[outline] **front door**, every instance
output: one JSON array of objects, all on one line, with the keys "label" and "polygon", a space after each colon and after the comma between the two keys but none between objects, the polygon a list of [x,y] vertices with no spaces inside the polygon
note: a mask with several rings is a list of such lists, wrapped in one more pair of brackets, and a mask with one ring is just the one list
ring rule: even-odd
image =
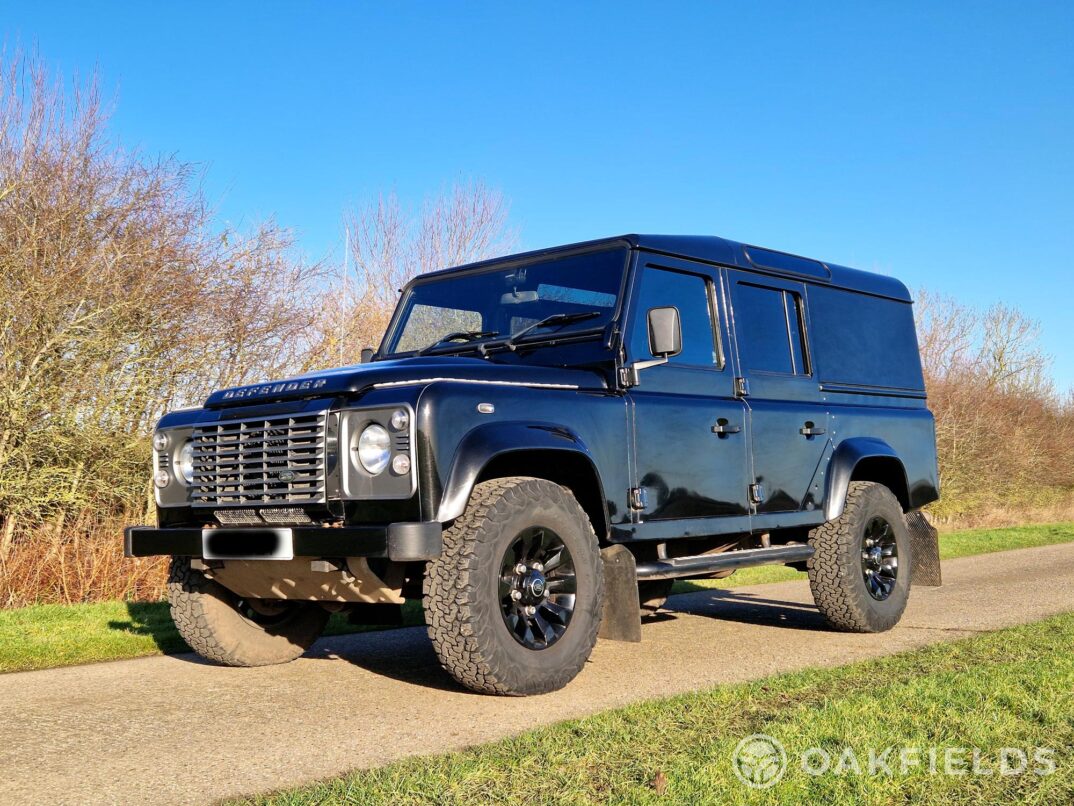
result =
[{"label": "front door", "polygon": [[[664,364],[640,371],[640,384],[628,392],[633,419],[636,490],[635,519],[642,524],[636,535],[646,536],[645,524],[653,525],[650,536],[748,531],[749,511],[747,492],[747,430],[745,405],[734,397],[733,374],[725,359],[727,339],[721,329],[719,275],[689,262],[644,256],[635,280],[626,348],[629,362],[652,359],[648,340],[647,311],[653,307],[674,306],[679,312],[682,331],[682,351]],[[672,523],[683,519],[720,519],[714,522]]]},{"label": "front door", "polygon": [[752,454],[751,489],[755,530],[820,522],[824,490],[823,476],[817,470],[829,447],[831,431],[827,407],[822,398],[811,367],[804,286],[800,283],[727,269],[726,276],[730,292],[734,332],[740,373],[748,382],[747,406]]}]

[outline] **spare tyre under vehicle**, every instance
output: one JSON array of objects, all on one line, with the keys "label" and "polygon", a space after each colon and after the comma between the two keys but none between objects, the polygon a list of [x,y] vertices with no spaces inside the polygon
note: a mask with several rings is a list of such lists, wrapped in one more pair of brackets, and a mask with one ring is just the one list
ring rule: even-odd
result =
[{"label": "spare tyre under vehicle", "polygon": [[172,557],[167,585],[172,617],[181,636],[193,650],[206,659],[230,666],[261,666],[288,662],[301,656],[321,634],[331,614],[316,602],[252,599],[246,600],[192,567],[188,557]]}]

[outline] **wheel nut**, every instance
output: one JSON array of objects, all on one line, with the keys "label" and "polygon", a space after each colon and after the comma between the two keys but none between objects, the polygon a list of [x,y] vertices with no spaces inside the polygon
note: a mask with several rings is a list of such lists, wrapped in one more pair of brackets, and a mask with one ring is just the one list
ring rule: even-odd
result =
[{"label": "wheel nut", "polygon": [[512,590],[510,595],[513,600],[517,601],[522,598],[522,592],[518,590]]},{"label": "wheel nut", "polygon": [[538,572],[543,572],[544,568],[542,563],[536,562],[532,564],[532,569]]},{"label": "wheel nut", "polygon": [[515,572],[518,574],[523,574],[527,573],[527,565],[520,563],[515,566]]},{"label": "wheel nut", "polygon": [[531,605],[525,607],[524,611],[527,616],[533,616],[536,612],[536,608]]}]

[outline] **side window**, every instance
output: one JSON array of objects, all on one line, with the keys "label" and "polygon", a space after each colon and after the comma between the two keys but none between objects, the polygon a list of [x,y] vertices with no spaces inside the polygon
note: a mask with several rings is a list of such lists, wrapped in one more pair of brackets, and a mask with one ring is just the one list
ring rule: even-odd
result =
[{"label": "side window", "polygon": [[800,296],[791,291],[738,283],[735,296],[735,326],[740,358],[746,371],[799,375],[810,375],[808,364]]},{"label": "side window", "polygon": [[650,357],[648,337],[647,314],[649,308],[671,306],[678,308],[682,331],[682,353],[669,359],[669,363],[687,365],[722,366],[722,359],[716,336],[712,286],[710,280],[702,276],[646,266],[643,270],[637,288],[637,300],[630,342],[630,354],[634,360]]}]

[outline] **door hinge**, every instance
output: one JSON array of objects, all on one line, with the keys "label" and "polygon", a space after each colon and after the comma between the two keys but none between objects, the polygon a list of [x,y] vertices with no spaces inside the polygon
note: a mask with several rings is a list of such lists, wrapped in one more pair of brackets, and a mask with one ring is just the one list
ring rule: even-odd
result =
[{"label": "door hinge", "polygon": [[646,509],[648,504],[647,495],[645,488],[638,487],[629,489],[629,505],[631,509],[640,511]]},{"label": "door hinge", "polygon": [[765,492],[764,485],[760,483],[749,484],[749,497],[751,502],[755,504],[763,503],[765,499]]},{"label": "door hinge", "polygon": [[737,397],[744,397],[749,396],[750,392],[748,379],[744,377],[736,377],[734,380],[734,395]]}]

